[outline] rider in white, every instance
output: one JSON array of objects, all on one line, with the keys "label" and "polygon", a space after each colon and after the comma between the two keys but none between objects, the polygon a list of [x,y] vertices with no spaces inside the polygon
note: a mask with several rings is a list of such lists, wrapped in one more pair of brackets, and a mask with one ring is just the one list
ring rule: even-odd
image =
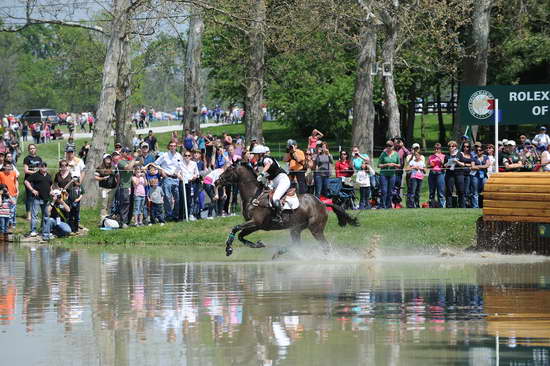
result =
[{"label": "rider in white", "polygon": [[258,167],[263,167],[262,171],[258,176],[258,181],[261,182],[266,179],[270,180],[274,188],[273,201],[273,205],[275,209],[275,217],[274,221],[277,223],[282,223],[281,211],[282,211],[280,200],[290,187],[290,180],[287,174],[279,165],[275,159],[265,154],[270,150],[266,147],[261,145],[256,145],[251,152],[255,155]]}]

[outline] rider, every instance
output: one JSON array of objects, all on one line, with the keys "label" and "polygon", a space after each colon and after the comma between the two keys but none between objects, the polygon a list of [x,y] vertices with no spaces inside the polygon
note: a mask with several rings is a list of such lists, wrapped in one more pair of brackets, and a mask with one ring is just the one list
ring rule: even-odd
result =
[{"label": "rider", "polygon": [[262,171],[258,176],[257,180],[262,183],[266,178],[272,182],[274,190],[273,199],[273,205],[275,209],[275,215],[274,222],[278,224],[282,223],[281,211],[282,211],[280,200],[290,187],[290,180],[286,172],[282,169],[274,158],[266,154],[269,150],[266,146],[260,145],[255,145],[251,153],[255,155],[255,159],[258,167],[263,167]]}]

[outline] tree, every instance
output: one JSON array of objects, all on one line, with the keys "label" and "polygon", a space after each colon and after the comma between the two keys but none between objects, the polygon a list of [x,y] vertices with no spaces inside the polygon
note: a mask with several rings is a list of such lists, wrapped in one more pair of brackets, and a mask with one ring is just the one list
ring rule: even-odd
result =
[{"label": "tree", "polygon": [[200,128],[200,113],[202,102],[202,94],[203,84],[201,78],[202,41],[204,29],[203,11],[201,8],[191,5],[190,8],[190,17],[187,41],[187,48],[185,58],[186,62],[185,73],[185,79],[183,87],[184,102],[183,109],[183,115],[184,127],[193,129],[199,132]]}]

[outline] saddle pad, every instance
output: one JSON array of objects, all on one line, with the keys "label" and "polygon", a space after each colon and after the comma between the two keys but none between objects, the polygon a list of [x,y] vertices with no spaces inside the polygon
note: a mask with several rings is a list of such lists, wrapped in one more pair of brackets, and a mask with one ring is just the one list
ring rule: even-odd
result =
[{"label": "saddle pad", "polygon": [[296,195],[289,196],[287,195],[284,199],[283,210],[294,210],[298,208],[300,203],[299,202],[298,196]]}]

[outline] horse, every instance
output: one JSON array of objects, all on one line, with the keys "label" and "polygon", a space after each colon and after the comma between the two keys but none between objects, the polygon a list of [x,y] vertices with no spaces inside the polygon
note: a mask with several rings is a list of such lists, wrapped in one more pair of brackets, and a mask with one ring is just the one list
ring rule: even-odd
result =
[{"label": "horse", "polygon": [[[246,222],[233,227],[226,242],[226,255],[230,256],[233,252],[232,244],[238,231],[238,239],[245,245],[252,248],[262,248],[266,246],[260,241],[255,243],[245,239],[246,236],[259,230],[269,231],[289,229],[292,241],[296,243],[300,242],[301,232],[307,228],[313,236],[322,246],[326,254],[330,251],[330,246],[324,235],[324,231],[328,218],[327,207],[331,207],[337,217],[339,225],[343,227],[347,225],[358,226],[357,219],[347,214],[343,208],[335,204],[325,204],[312,194],[298,194],[299,206],[293,210],[282,210],[282,223],[273,222],[274,213],[270,205],[268,190],[263,184],[257,181],[257,174],[248,163],[241,162],[227,167],[216,182],[216,187],[233,184],[237,184],[241,195],[243,209],[242,213]],[[273,258],[285,253],[287,249],[280,249]]]}]

